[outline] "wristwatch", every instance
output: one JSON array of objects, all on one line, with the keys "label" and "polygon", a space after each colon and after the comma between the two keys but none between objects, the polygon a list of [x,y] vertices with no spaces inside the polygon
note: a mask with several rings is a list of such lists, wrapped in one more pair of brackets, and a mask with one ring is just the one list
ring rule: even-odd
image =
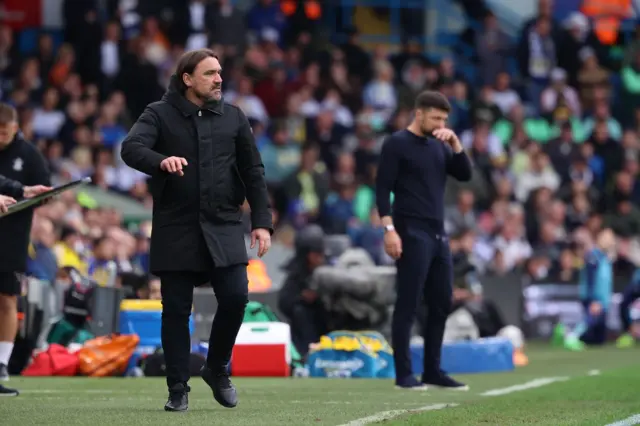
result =
[{"label": "wristwatch", "polygon": [[395,231],[395,229],[394,225],[388,225],[384,226],[384,228],[385,234],[386,232]]}]

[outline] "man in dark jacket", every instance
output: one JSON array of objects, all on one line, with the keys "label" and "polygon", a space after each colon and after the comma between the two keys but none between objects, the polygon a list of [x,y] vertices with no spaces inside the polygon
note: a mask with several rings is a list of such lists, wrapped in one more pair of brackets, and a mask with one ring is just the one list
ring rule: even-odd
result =
[{"label": "man in dark jacket", "polygon": [[121,156],[126,164],[151,176],[150,187],[154,201],[153,224],[150,252],[151,273],[160,277],[163,305],[162,336],[170,398],[164,408],[168,411],[185,411],[188,407],[188,392],[190,341],[188,322],[191,311],[194,287],[210,281],[218,300],[218,310],[212,325],[207,363],[202,372],[203,379],[212,388],[215,400],[225,407],[235,407],[237,403],[236,390],[229,380],[227,367],[248,299],[247,256],[244,240],[241,207],[246,197],[251,208],[251,249],[259,242],[258,256],[264,255],[270,247],[272,219],[262,162],[248,121],[241,109],[223,102],[221,91],[221,67],[215,54],[207,49],[186,52],[180,60],[168,89],[161,101],[148,105],[123,142]]},{"label": "man in dark jacket", "polygon": [[[21,292],[21,285],[17,274],[25,272],[28,253],[29,238],[33,213],[33,209],[26,209],[19,212],[0,218],[0,234],[3,244],[0,244],[0,381],[5,381],[9,379],[7,366],[13,349],[13,344],[17,331],[17,297]],[[41,189],[49,184],[49,172],[44,159],[35,146],[24,140],[18,133],[18,119],[16,110],[11,105],[0,103],[0,174],[4,175],[0,183],[10,197],[19,198],[32,194],[32,189],[21,185],[37,186]],[[17,391],[0,386],[0,395],[17,395]]]}]

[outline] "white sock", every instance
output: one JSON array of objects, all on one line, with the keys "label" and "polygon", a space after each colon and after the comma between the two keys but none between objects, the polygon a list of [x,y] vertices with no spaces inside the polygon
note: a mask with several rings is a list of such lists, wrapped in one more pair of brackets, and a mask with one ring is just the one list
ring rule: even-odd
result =
[{"label": "white sock", "polygon": [[0,342],[0,364],[8,365],[13,350],[14,344],[13,342]]}]

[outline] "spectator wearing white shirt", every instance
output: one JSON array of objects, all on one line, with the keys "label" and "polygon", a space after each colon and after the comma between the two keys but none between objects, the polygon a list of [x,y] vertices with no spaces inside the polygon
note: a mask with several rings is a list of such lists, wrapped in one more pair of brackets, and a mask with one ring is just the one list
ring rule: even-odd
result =
[{"label": "spectator wearing white shirt", "polygon": [[494,90],[491,95],[491,100],[498,106],[502,113],[507,117],[514,107],[521,104],[521,99],[517,92],[511,88],[511,79],[509,74],[505,72],[500,72],[497,77]]},{"label": "spectator wearing white shirt", "polygon": [[494,241],[494,246],[497,251],[501,253],[502,257],[503,266],[506,271],[512,270],[516,267],[522,265],[533,253],[531,246],[522,236],[523,233],[521,227],[512,219],[507,219],[501,228],[500,232]]},{"label": "spectator wearing white shirt", "polygon": [[531,192],[539,188],[544,187],[548,188],[554,192],[559,188],[561,182],[559,176],[550,164],[547,154],[543,152],[536,152],[533,157],[529,165],[529,169],[518,177],[515,188],[515,195],[518,201],[522,202],[526,202]]},{"label": "spectator wearing white shirt", "polygon": [[48,88],[44,94],[41,108],[35,109],[32,122],[33,130],[36,136],[47,138],[56,138],[65,122],[66,117],[63,111],[58,109],[59,101],[59,94],[56,88]]},{"label": "spectator wearing white shirt", "polygon": [[253,94],[253,83],[249,77],[243,75],[238,84],[238,90],[225,93],[225,101],[235,105],[241,109],[248,118],[253,119],[267,125],[269,122],[269,118],[265,106],[260,98]]}]

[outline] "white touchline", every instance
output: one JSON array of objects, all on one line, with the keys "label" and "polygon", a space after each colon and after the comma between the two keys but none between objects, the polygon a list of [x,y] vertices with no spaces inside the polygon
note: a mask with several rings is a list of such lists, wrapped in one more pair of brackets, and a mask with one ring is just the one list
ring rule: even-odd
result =
[{"label": "white touchline", "polygon": [[605,426],[628,426],[639,425],[640,423],[640,414],[637,414],[632,416],[614,423],[612,423]]},{"label": "white touchline", "polygon": [[28,390],[21,390],[20,393],[31,394],[70,394],[74,393],[95,394],[131,393],[127,391],[104,390],[92,389],[36,389],[30,389]]},{"label": "white touchline", "polygon": [[387,411],[382,412],[366,417],[354,420],[348,423],[339,426],[360,426],[392,419],[409,413],[414,413],[426,411],[438,410],[457,406],[459,404],[451,403],[440,403],[411,409],[407,409]]},{"label": "white touchline", "polygon": [[565,381],[569,379],[569,377],[549,377],[545,378],[539,378],[525,383],[504,388],[495,389],[484,392],[480,395],[485,396],[498,396],[510,394],[515,392],[522,391],[539,387],[547,385],[556,382]]}]

